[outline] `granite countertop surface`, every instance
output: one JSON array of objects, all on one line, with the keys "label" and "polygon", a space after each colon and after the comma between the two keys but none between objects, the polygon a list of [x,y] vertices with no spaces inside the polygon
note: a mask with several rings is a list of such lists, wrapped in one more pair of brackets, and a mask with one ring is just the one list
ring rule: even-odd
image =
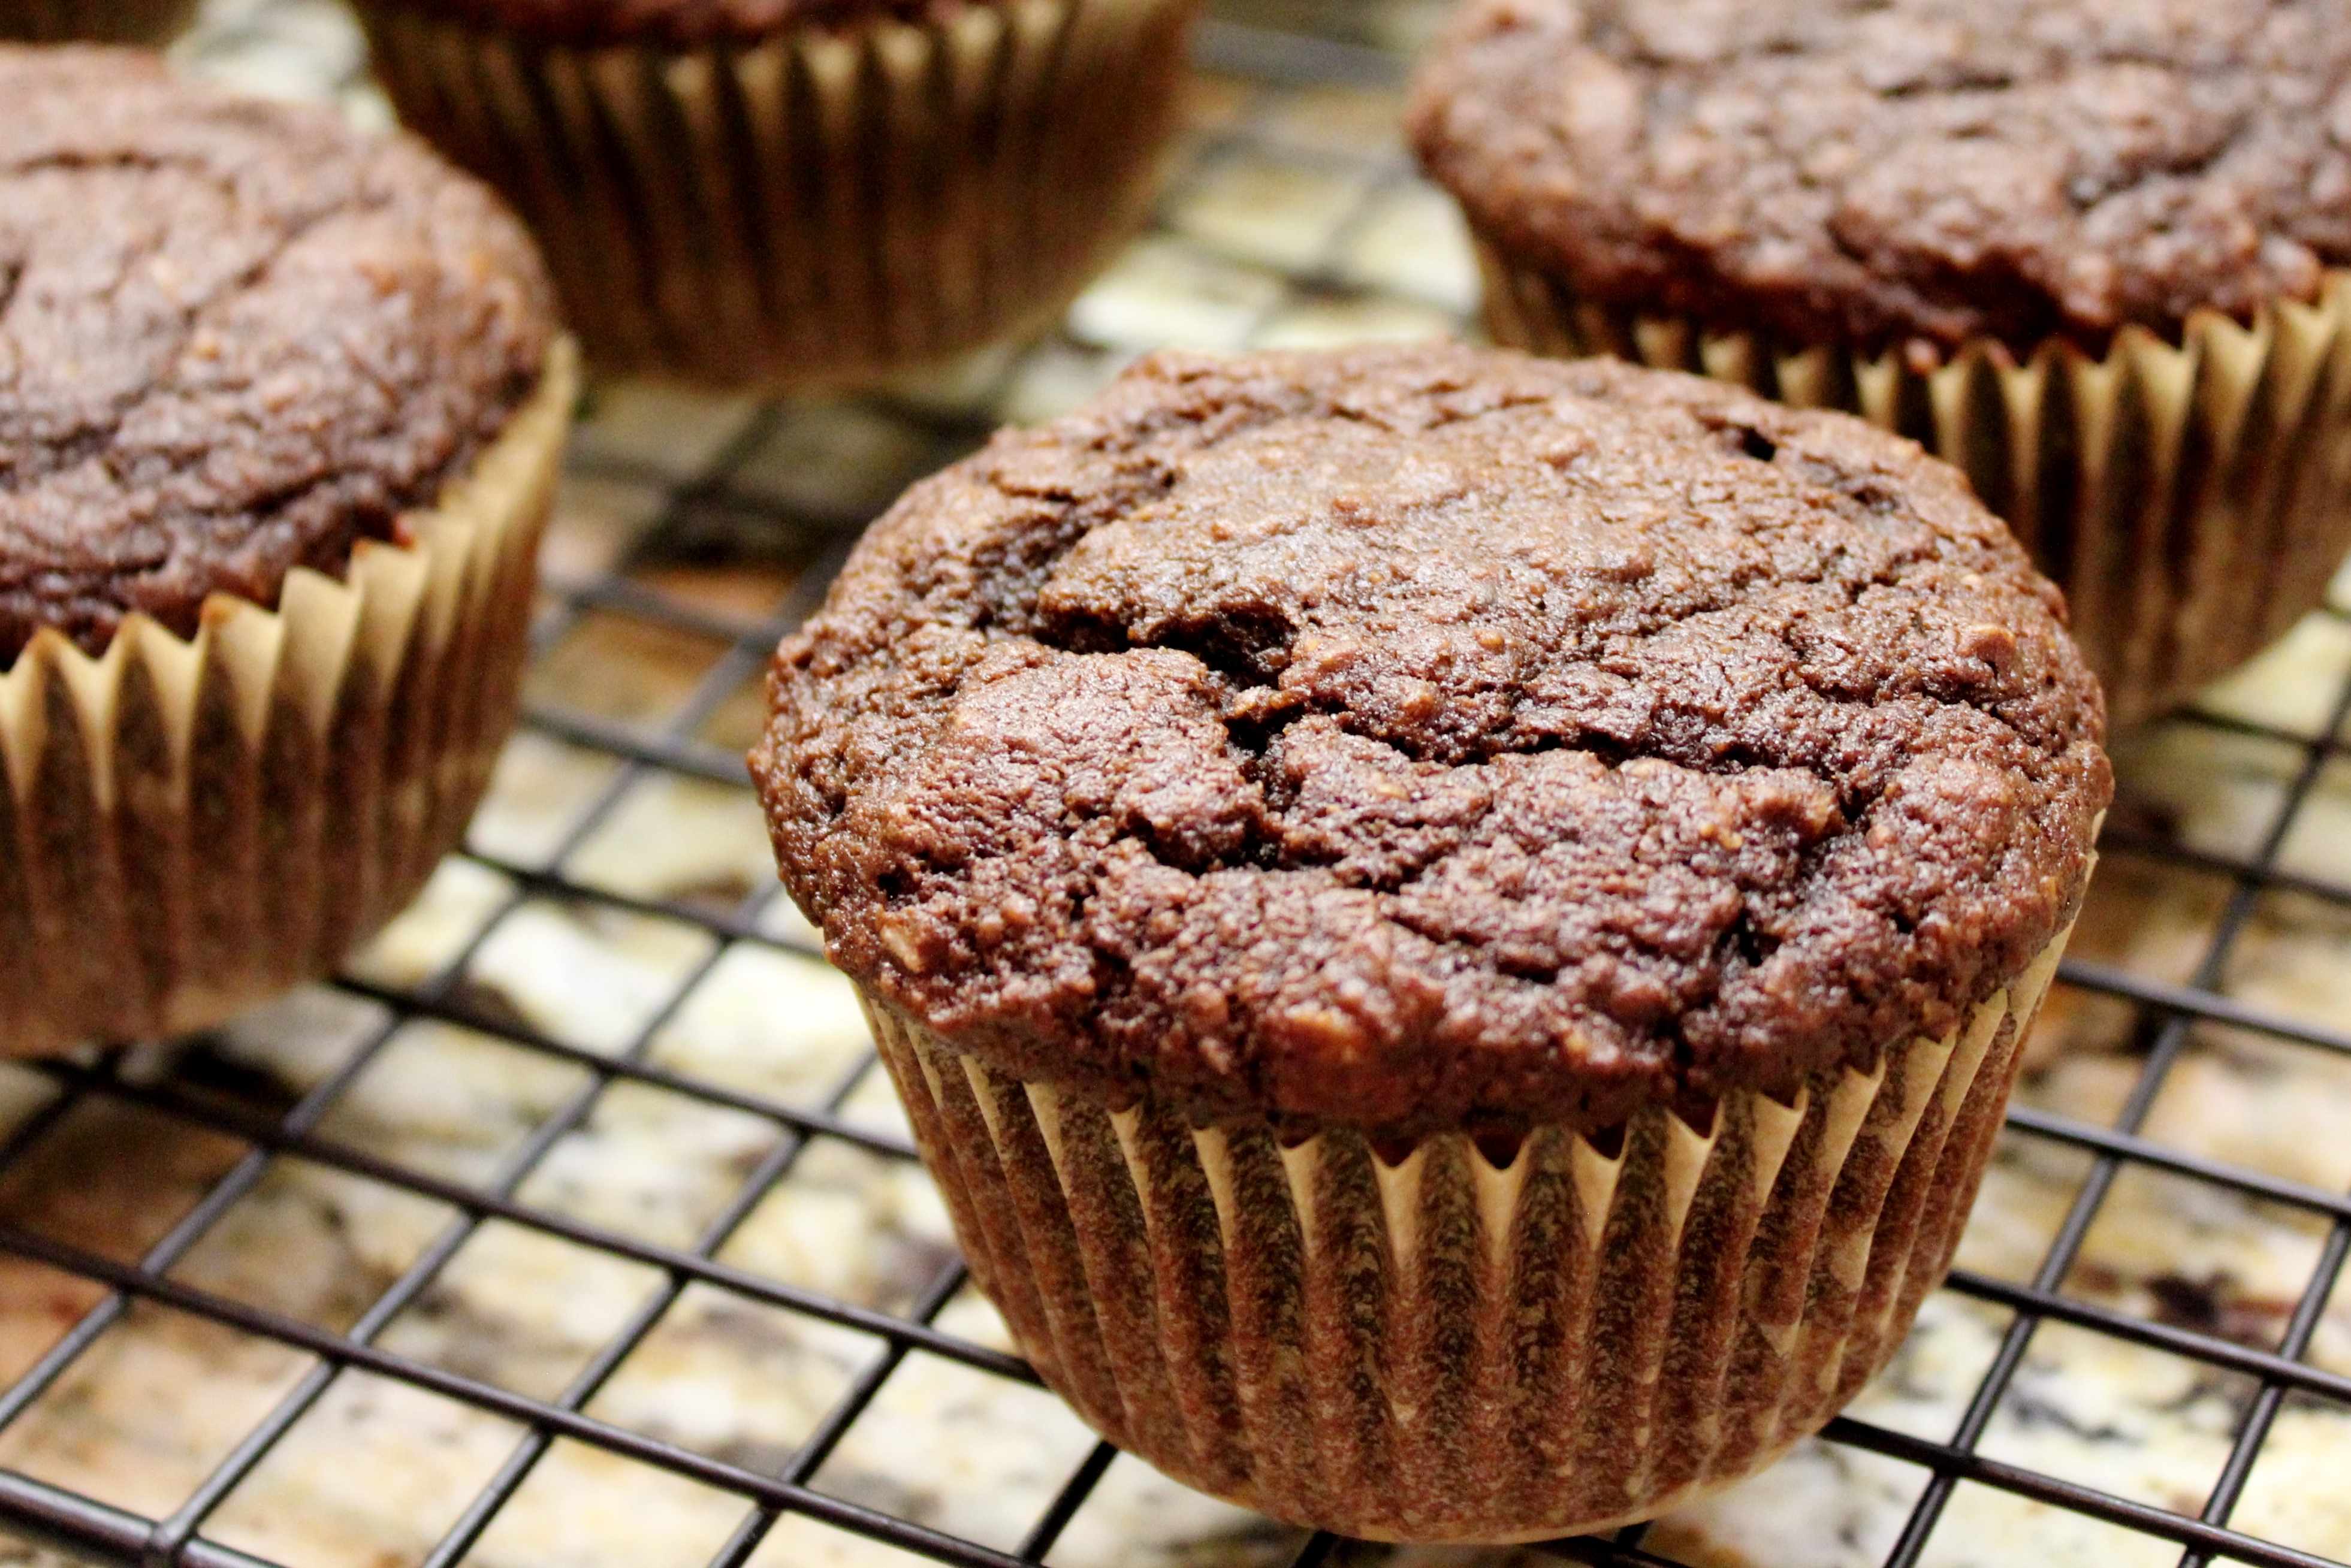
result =
[{"label": "granite countertop surface", "polygon": [[[904,1141],[907,1134],[850,993],[774,883],[756,803],[739,784],[643,768],[541,726],[513,741],[468,843],[339,986],[310,988],[195,1046],[133,1054],[127,1079],[276,1115],[392,1030],[315,1131],[340,1146],[452,1184],[496,1184],[590,1073],[484,1029],[388,1012],[383,998],[433,984],[474,1019],[508,1019],[593,1057],[643,1039],[649,1064]],[[721,624],[758,623],[809,588],[852,525],[996,419],[1041,419],[1084,397],[1143,349],[1327,342],[1459,331],[1475,307],[1476,276],[1450,205],[1410,175],[1397,143],[1392,86],[1283,88],[1207,71],[1198,81],[1159,218],[1045,340],[879,399],[774,409],[620,383],[594,389],[545,561],[557,593],[612,570]],[[1047,1394],[916,1350],[892,1366],[884,1341],[701,1284],[688,1286],[584,1406],[589,1414],[762,1472],[788,1467],[845,1391],[885,1367],[878,1395],[810,1479],[819,1490],[1010,1551],[1093,1448],[1092,1436]],[[661,1270],[498,1218],[456,1234],[449,1205],[348,1169],[282,1155],[172,1269],[172,1279],[336,1332],[378,1327],[382,1348],[535,1397],[558,1397],[664,1287]],[[918,1166],[837,1139],[812,1140],[743,1215],[729,1210],[746,1179],[785,1162],[775,1122],[643,1082],[610,1087],[513,1189],[520,1205],[657,1246],[691,1248],[726,1226],[720,1262],[885,1313],[913,1312],[955,1262],[944,1209]],[[2351,672],[2351,620],[2321,614],[2178,719],[2118,742],[2122,797],[2074,956],[2162,983],[2189,984],[2234,890],[2215,866],[2257,851]],[[515,1448],[520,1427],[398,1381],[345,1371],[207,1520],[206,1538],[290,1568],[388,1568],[420,1563]],[[246,1433],[315,1369],[308,1354],[154,1306],[134,1306],[0,1434],[0,1466],[153,1519],[178,1509]],[[2256,1386],[2246,1377],[2084,1329],[2044,1322],[1980,1441],[1985,1455],[2191,1517],[2203,1507]],[[2077,1300],[2257,1348],[2275,1346],[2327,1239],[2320,1217],[2136,1166],[2117,1177],[2061,1289]],[[78,1103],[0,1176],[0,1219],[128,1260],[156,1243],[248,1146],[116,1095]],[[2257,1033],[2198,1024],[2142,1129],[2153,1143],[2334,1193],[2351,1186],[2351,1059]],[[705,1563],[745,1517],[740,1499],[590,1447],[559,1439],[463,1560],[489,1568],[654,1568]],[[1857,1568],[1884,1559],[1928,1478],[1918,1468],[1816,1440],[1761,1477],[1656,1526],[1645,1549],[1698,1568]],[[2228,995],[2324,1030],[2351,1030],[2351,903],[2319,895],[2351,886],[2351,752],[2325,761],[2216,980]],[[659,725],[693,701],[695,756],[740,752],[759,716],[756,670],[726,666],[724,641],[595,607],[572,616],[534,669],[531,701],[618,726]],[[1120,1457],[1050,1550],[1058,1568],[1280,1568],[1302,1534],[1188,1491]],[[213,0],[183,63],[257,92],[339,97],[361,120],[385,120],[349,18],[325,0]],[[2351,1408],[2288,1398],[2231,1524],[2302,1552],[2351,1562]],[[1935,1565],[2172,1563],[2179,1548],[2002,1490],[1962,1482],[1921,1561]],[[2006,1309],[1946,1290],[1855,1415],[1931,1440],[1952,1433],[2011,1322]],[[2112,1123],[2137,1079],[2146,1042],[2132,1008],[2061,987],[2032,1043],[2022,1103],[2096,1125]],[[1959,1262],[1991,1281],[2029,1281],[2091,1169],[2085,1152],[2011,1131],[2004,1137]],[[0,1378],[20,1377],[104,1292],[88,1281],[0,1254]],[[1443,13],[1428,0],[1268,0],[1218,11],[1246,26],[1338,27],[1359,48],[1410,49]],[[765,1568],[915,1564],[905,1552],[788,1516],[750,1560]],[[1539,1551],[1341,1547],[1332,1562],[1456,1568],[1552,1561]],[[53,1073],[0,1065],[0,1129],[25,1122],[58,1092]],[[2306,1359],[2351,1376],[2351,1291],[2322,1316]],[[1008,1349],[1000,1322],[967,1286],[939,1312],[940,1328]],[[373,1303],[455,1233],[455,1254],[385,1322]],[[727,488],[680,527],[669,497],[724,459]],[[663,910],[721,909],[742,928],[732,940]],[[0,1564],[63,1561],[0,1537]],[[568,896],[546,873],[611,896]],[[668,516],[663,549],[635,549]]]}]

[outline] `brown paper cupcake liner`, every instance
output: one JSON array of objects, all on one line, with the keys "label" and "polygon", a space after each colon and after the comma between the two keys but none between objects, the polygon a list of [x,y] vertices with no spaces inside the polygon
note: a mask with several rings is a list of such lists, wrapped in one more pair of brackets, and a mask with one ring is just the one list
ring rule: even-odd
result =
[{"label": "brown paper cupcake liner", "polygon": [[390,0],[362,5],[381,77],[405,122],[502,191],[540,235],[572,320],[594,360],[611,368],[776,390],[854,383],[950,359],[1054,318],[1144,216],[1156,155],[1170,128],[1195,0],[1019,0],[959,8],[940,23],[802,26],[750,47],[569,49],[473,30]]},{"label": "brown paper cupcake liner", "polygon": [[198,9],[198,0],[0,0],[0,38],[40,42],[89,41],[161,46],[184,31]]},{"label": "brown paper cupcake liner", "polygon": [[1945,1038],[1913,1040],[1886,1052],[1875,1071],[1824,1076],[1786,1105],[1752,1092],[1727,1096],[1704,1133],[1663,1109],[1643,1113],[1609,1140],[1541,1127],[1499,1169],[1466,1134],[1432,1136],[1391,1166],[1356,1132],[1334,1129],[1287,1148],[1265,1124],[1201,1129],[1150,1101],[1115,1112],[1050,1085],[1006,1076],[868,998],[868,1016],[974,1272],[1044,1378],[1105,1437],[1190,1486],[1282,1519],[1364,1538],[1426,1542],[1530,1542],[1653,1517],[1748,1475],[1820,1427],[1883,1365],[1948,1268],[1993,1144],[2027,1030],[2064,946],[2064,936]]},{"label": "brown paper cupcake liner", "polygon": [[359,542],[341,582],[304,567],[289,573],[276,611],[234,596],[213,595],[191,642],[135,613],[95,660],[52,629],[38,632],[0,685],[0,1055],[175,1035],[211,1025],[331,967],[412,897],[470,818],[514,716],[530,614],[538,549],[577,385],[576,350],[566,341],[553,350],[538,390],[436,508],[403,518],[407,543]]},{"label": "brown paper cupcake liner", "polygon": [[2020,365],[2002,344],[1979,340],[1934,366],[1913,365],[1898,349],[1874,359],[1820,345],[1791,350],[1750,332],[1712,333],[1695,319],[1650,315],[1580,298],[1556,277],[1516,264],[1482,241],[1489,330],[1498,342],[1551,355],[1610,354],[1738,382],[1795,406],[1846,409],[1914,439],[1959,465],[2068,598],[2074,637],[2104,685],[2115,723],[2147,718],[2254,655],[2320,603],[2351,538],[2351,272],[2333,271],[2316,305],[2285,301],[2263,310],[2250,328],[2213,311],[2192,316],[2178,347],[2137,326],[2125,329],[2102,358],[2052,340]]}]

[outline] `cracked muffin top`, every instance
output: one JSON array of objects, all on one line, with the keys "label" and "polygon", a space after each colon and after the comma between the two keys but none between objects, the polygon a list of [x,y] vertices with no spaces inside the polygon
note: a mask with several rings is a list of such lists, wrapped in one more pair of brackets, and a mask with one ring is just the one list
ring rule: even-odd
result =
[{"label": "cracked muffin top", "polygon": [[2064,629],[2062,601],[1952,468],[1849,416],[1791,411],[1719,384],[1616,365],[1434,346],[1143,362],[1087,411],[988,447],[914,488],[860,544],[821,612],[778,650],[768,732],[753,758],[786,884],[867,996],[1009,1071],[1125,1104],[1145,1089],[1206,1120],[1254,1113],[1403,1134],[1440,1127],[1609,1126],[1646,1103],[1698,1107],[1732,1085],[1780,1092],[1917,1032],[1941,1032],[2013,977],[2064,927],[2082,895],[2095,819],[2110,797],[2100,695]]},{"label": "cracked muffin top", "polygon": [[358,537],[394,538],[402,512],[432,504],[534,390],[556,328],[552,296],[530,240],[488,193],[408,139],[362,135],[328,110],[238,99],[173,78],[154,57],[126,50],[0,48],[0,669],[10,664],[38,628],[55,627],[92,653],[102,652],[126,614],[142,611],[183,636],[194,632],[204,597],[220,591],[274,605],[288,570],[304,564],[340,577]]},{"label": "cracked muffin top", "polygon": [[1915,340],[1949,349],[1974,336],[2000,339],[2021,351],[2058,334],[2095,349],[2127,322],[2172,337],[2199,307],[2245,318],[2268,301],[2315,297],[2325,267],[2351,261],[2351,5],[2342,0],[1472,0],[1417,82],[1412,130],[1422,160],[1504,252],[1608,303],[1647,305],[1798,342],[1873,347]]}]

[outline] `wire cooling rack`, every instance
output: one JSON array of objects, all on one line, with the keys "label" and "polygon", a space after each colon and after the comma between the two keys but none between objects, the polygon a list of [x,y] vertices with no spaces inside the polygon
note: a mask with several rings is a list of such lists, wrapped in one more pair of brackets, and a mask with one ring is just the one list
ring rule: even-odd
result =
[{"label": "wire cooling rack", "polygon": [[[1432,6],[1291,4],[1223,10],[1203,36],[1196,109],[1153,230],[1050,341],[921,390],[815,408],[678,399],[609,386],[593,394],[554,544],[521,749],[571,758],[580,783],[534,846],[484,825],[447,873],[477,895],[461,936],[410,966],[366,961],[273,1026],[308,1069],[287,1079],[221,1040],[12,1071],[13,1126],[0,1141],[0,1253],[9,1291],[49,1301],[54,1331],[0,1353],[0,1527],[52,1549],[105,1563],[305,1568],[301,1552],[266,1550],[270,1507],[246,1501],[298,1443],[361,1490],[400,1463],[298,1436],[360,1386],[487,1420],[491,1448],[412,1546],[349,1543],[338,1563],[572,1562],[561,1545],[493,1551],[500,1523],[568,1454],[667,1477],[723,1505],[728,1526],[678,1558],[725,1565],[820,1560],[777,1542],[809,1521],[910,1560],[994,1568],[1049,1562],[1122,1458],[1081,1441],[1014,1534],[975,1540],[910,1503],[935,1460],[908,1450],[903,1492],[829,1486],[826,1469],[917,1359],[1012,1388],[1036,1380],[971,1312],[960,1261],[916,1248],[907,1285],[888,1298],[780,1277],[729,1253],[747,1224],[830,1153],[911,1170],[912,1150],[872,1099],[871,1051],[846,1056],[824,1089],[797,1097],[679,1064],[662,1041],[735,955],[817,953],[766,879],[722,868],[699,886],[631,890],[627,836],[646,790],[696,790],[697,810],[752,820],[740,758],[768,651],[816,601],[852,531],[909,477],[975,444],[999,417],[1036,417],[1084,394],[1134,350],[1170,339],[1225,347],[1463,328],[1471,304],[1440,204],[1411,177],[1391,128],[1400,56]],[[2305,1005],[2234,978],[2283,907],[2319,932],[2319,960],[2351,959],[2351,886],[2325,840],[2350,831],[2351,620],[2332,610],[2305,625],[2283,673],[2125,747],[2125,798],[2106,835],[2100,896],[2129,897],[2064,967],[2049,1028],[2081,1047],[2094,1092],[2025,1093],[2011,1118],[2000,1168],[2059,1168],[2058,1201],[2013,1268],[1963,1266],[1940,1299],[1991,1327],[1941,1430],[1851,1414],[1828,1428],[1815,1459],[1899,1470],[1889,1522],[1843,1535],[1841,1552],[1896,1568],[1996,1557],[1954,1500],[1990,1494],[2108,1530],[2105,1549],[2044,1547],[2041,1561],[2316,1563],[2326,1537],[2232,1524],[2282,1421],[2318,1431],[2314,1475],[2350,1482],[2351,1364],[2324,1354],[2331,1296],[2351,1248],[2351,1198],[2296,1166],[2218,1146],[2167,1108],[2217,1050],[2351,1060],[2351,1030],[2333,992]],[[609,1401],[688,1297],[841,1330],[867,1347],[808,1427],[764,1451],[695,1442]],[[2018,1460],[1991,1438],[2048,1416],[2017,1408],[2032,1358],[2056,1336],[2177,1363],[2206,1419],[2199,1484],[2156,1495]],[[216,1358],[266,1361],[250,1409],[172,1414],[213,1434],[182,1483],[143,1508],[22,1435],[66,1398],[169,1414],[187,1392],[110,1343],[156,1315],[193,1326]],[[540,1377],[508,1375],[517,1347],[414,1329],[446,1306],[447,1280],[493,1232],[632,1268],[644,1288],[585,1354]],[[665,1230],[545,1198],[548,1176],[625,1095],[765,1130],[688,1228]],[[423,1029],[475,1043],[551,1083],[501,1146],[471,1163],[348,1132],[350,1099]],[[235,1232],[266,1273],[317,1271],[311,1232],[279,1234],[256,1207],[295,1166],[433,1216],[413,1248],[337,1312],[296,1312],[194,1266]],[[550,908],[667,931],[684,956],[605,1034],[548,1027],[480,973],[528,912]],[[2283,1218],[2301,1286],[2252,1301],[2230,1270],[2151,1270],[2140,1292],[2099,1288],[2093,1243],[2127,1183],[2170,1182],[2183,1213],[2208,1200]],[[1731,1511],[1706,1527],[1667,1523],[1474,1560],[1706,1564],[1773,1560]],[[1217,1542],[1155,1550],[1167,1564],[1435,1562],[1426,1555],[1229,1521]],[[168,1188],[162,1218],[104,1239],[76,1207],[119,1161]],[[2189,909],[2169,944],[2148,947],[2137,911]],[[331,1015],[358,1024],[305,1037],[304,1019]]]}]

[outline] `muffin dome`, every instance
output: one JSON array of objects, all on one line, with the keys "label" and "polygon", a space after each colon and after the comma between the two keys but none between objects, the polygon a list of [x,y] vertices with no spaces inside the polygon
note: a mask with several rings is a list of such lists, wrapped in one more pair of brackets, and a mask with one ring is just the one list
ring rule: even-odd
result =
[{"label": "muffin dome", "polygon": [[1643,1103],[1696,1103],[1737,1085],[1775,1092],[1955,1021],[2059,936],[2079,901],[2094,821],[2109,796],[2099,695],[2064,632],[2060,601],[1952,469],[1848,416],[1793,412],[1711,382],[1614,365],[1419,347],[1144,363],[1087,413],[992,445],[914,489],[865,538],[820,616],[779,651],[770,727],[755,759],[788,888],[824,928],[834,960],[872,994],[1016,1075],[1185,1105],[1203,1119],[1249,1113],[1396,1131],[1468,1124],[1609,1126]]},{"label": "muffin dome", "polygon": [[531,241],[486,192],[407,139],[362,135],[329,111],[240,100],[175,78],[153,58],[126,51],[0,47],[0,668],[14,660],[37,629],[53,626],[95,653],[134,611],[189,635],[207,594],[229,593],[270,605],[295,565],[340,575],[357,538],[392,538],[402,512],[429,504],[500,432],[538,383],[556,331],[551,293]]},{"label": "muffin dome", "polygon": [[2172,336],[2199,307],[2245,318],[2271,300],[2314,298],[2325,267],[2351,260],[2351,7],[2336,0],[2128,0],[2050,5],[2020,0],[1473,0],[1418,82],[1412,131],[1425,165],[1463,200],[1477,225],[1516,258],[1554,271],[1592,298],[1692,315],[1722,326],[1870,347],[1917,338],[1945,348],[1986,336],[2022,350],[2059,333],[2095,348],[2127,322]]}]

